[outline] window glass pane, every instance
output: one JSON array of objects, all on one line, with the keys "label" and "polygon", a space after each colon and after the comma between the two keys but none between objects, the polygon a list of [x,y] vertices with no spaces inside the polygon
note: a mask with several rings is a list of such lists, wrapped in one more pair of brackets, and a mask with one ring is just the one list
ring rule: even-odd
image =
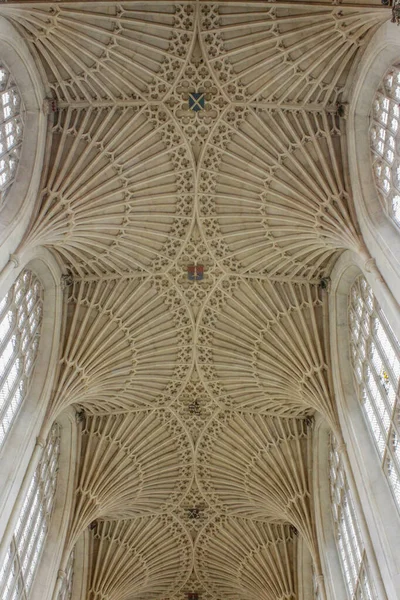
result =
[{"label": "window glass pane", "polygon": [[24,270],[13,285],[8,294],[0,303],[0,449],[26,395],[37,356],[42,320],[43,288],[37,277],[28,270]]},{"label": "window glass pane", "polygon": [[364,277],[359,276],[353,284],[349,298],[350,351],[356,388],[360,402],[378,452],[382,466],[394,496],[397,505],[400,509],[400,472],[399,419],[400,347],[397,340]]},{"label": "window glass pane", "polygon": [[330,451],[330,481],[331,501],[335,530],[335,534],[339,556],[350,599],[371,600],[376,597],[370,578],[364,545],[354,505],[348,485],[346,474],[334,439],[332,436]]},{"label": "window glass pane", "polygon": [[0,599],[5,600],[13,600],[26,599],[34,578],[44,544],[51,517],[54,501],[56,486],[60,444],[60,427],[55,423],[50,433],[40,461],[36,469],[31,482],[17,522],[12,540],[3,564],[0,569]]},{"label": "window glass pane", "polygon": [[15,179],[19,160],[23,134],[23,114],[21,98],[16,85],[10,73],[4,64],[0,63],[0,202],[3,201],[6,195]]},{"label": "window glass pane", "polygon": [[373,170],[378,191],[381,200],[395,222],[400,226],[400,129],[399,125],[400,119],[399,99],[400,95],[400,66],[393,66],[384,77],[374,99],[371,115],[370,142]]}]

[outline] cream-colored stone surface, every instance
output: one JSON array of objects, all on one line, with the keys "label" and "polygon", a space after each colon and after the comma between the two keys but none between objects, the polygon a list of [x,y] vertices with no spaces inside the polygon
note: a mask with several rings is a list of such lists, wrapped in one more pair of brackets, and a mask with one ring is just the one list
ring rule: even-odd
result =
[{"label": "cream-colored stone surface", "polygon": [[[28,42],[59,109],[49,116],[48,166],[43,178],[40,208],[19,251],[25,255],[38,246],[51,249],[66,271],[64,334],[48,420],[54,419],[70,404],[77,408],[81,440],[77,480],[65,556],[87,530],[91,541],[87,591],[88,600],[183,599],[191,591],[208,600],[272,600],[298,597],[298,541],[302,537],[313,559],[321,597],[325,596],[311,495],[313,415],[318,411],[330,426],[337,428],[327,347],[327,292],[321,286],[343,249],[367,255],[355,221],[345,162],[344,114],[339,108],[345,84],[369,39],[390,16],[379,1],[206,2],[195,1],[22,3],[1,5],[0,14],[16,25]],[[205,93],[205,109],[194,114],[187,106],[190,92]],[[204,280],[188,282],[187,265],[204,265]]]}]

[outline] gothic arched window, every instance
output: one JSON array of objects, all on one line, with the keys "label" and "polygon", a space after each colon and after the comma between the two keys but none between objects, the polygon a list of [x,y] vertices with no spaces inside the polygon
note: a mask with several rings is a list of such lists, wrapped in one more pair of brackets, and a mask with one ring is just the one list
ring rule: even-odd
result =
[{"label": "gothic arched window", "polygon": [[37,569],[45,541],[51,517],[54,501],[56,488],[60,446],[60,428],[56,423],[52,428],[43,451],[41,459],[35,471],[22,506],[12,539],[3,564],[0,569],[0,597],[4,600],[26,599]]},{"label": "gothic arched window", "polygon": [[370,127],[371,141],[372,161],[376,184],[380,198],[393,220],[400,226],[400,95],[400,67],[392,67],[383,79],[374,99]]},{"label": "gothic arched window", "polygon": [[1,447],[26,394],[37,356],[42,319],[43,288],[38,278],[28,270],[23,270],[5,298],[0,303],[0,447]]},{"label": "gothic arched window", "polygon": [[331,437],[331,444],[329,461],[330,465],[330,483],[331,501],[335,531],[335,536],[338,549],[340,562],[342,567],[347,588],[351,599],[368,600],[375,598],[375,594],[370,579],[368,563],[357,516],[341,457],[337,449],[335,440]]},{"label": "gothic arched window", "polygon": [[351,288],[349,302],[349,322],[352,365],[359,399],[381,460],[382,467],[385,473],[397,504],[400,509],[400,405],[399,394],[400,372],[400,348],[397,340],[364,277],[359,275]]},{"label": "gothic arched window", "polygon": [[0,63],[0,205],[14,180],[18,164],[22,142],[23,132],[23,123],[21,111],[21,98],[17,87],[10,73],[4,65]]}]

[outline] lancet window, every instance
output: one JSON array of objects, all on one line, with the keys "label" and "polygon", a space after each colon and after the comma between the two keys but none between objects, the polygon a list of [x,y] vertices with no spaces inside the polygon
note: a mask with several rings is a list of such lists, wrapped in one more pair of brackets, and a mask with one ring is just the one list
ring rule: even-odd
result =
[{"label": "lancet window", "polygon": [[0,569],[0,597],[4,600],[14,600],[27,599],[34,579],[43,549],[52,513],[55,495],[60,446],[60,428],[56,423],[52,428],[43,451],[41,459],[36,469],[27,492],[12,539],[3,564]]},{"label": "lancet window", "polygon": [[5,298],[0,303],[0,449],[25,397],[30,381],[37,355],[42,319],[43,288],[38,278],[28,270],[23,270]]},{"label": "lancet window", "polygon": [[351,287],[349,307],[349,321],[352,365],[359,399],[379,455],[382,467],[394,496],[397,505],[400,510],[400,405],[399,394],[400,372],[400,347],[395,336],[364,277],[359,276]]},{"label": "lancet window", "polygon": [[372,158],[372,163],[378,192],[382,202],[397,225],[400,226],[400,125],[400,66],[393,66],[386,74],[376,94],[373,104],[370,133]]},{"label": "lancet window", "polygon": [[330,452],[330,481],[331,501],[335,530],[335,534],[339,557],[350,599],[371,600],[375,598],[375,593],[371,582],[365,549],[355,508],[341,457],[334,439],[332,437]]},{"label": "lancet window", "polygon": [[22,106],[21,99],[18,89],[9,71],[4,65],[0,63],[0,203],[3,201],[15,178],[18,165],[23,135],[23,121],[21,107]]}]

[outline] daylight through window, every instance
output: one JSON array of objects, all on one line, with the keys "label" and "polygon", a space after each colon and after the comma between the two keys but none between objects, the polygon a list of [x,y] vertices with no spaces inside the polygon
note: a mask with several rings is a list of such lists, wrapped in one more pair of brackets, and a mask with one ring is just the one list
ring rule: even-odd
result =
[{"label": "daylight through window", "polygon": [[14,600],[25,599],[32,584],[43,548],[51,517],[55,495],[60,446],[60,427],[55,423],[50,433],[40,461],[35,471],[22,507],[12,540],[0,571],[0,599],[5,600]]},{"label": "daylight through window", "polygon": [[23,120],[21,106],[21,98],[16,85],[10,73],[4,65],[0,63],[0,167],[0,202],[3,200],[7,192],[14,181],[16,175],[22,142],[23,132]]},{"label": "daylight through window", "polygon": [[37,277],[28,270],[24,270],[20,275],[5,298],[0,303],[0,447],[1,447],[26,394],[37,356],[42,319],[43,288]]},{"label": "daylight through window", "polygon": [[335,441],[332,437],[330,453],[330,480],[331,500],[335,530],[335,534],[340,560],[349,594],[350,599],[371,600],[375,595],[370,580],[366,554],[354,505],[348,485],[347,479],[340,455],[337,450]]},{"label": "daylight through window", "polygon": [[400,226],[400,130],[399,126],[400,118],[400,67],[392,67],[385,76],[377,92],[373,104],[370,133],[373,169],[379,194],[389,213],[396,223]]},{"label": "daylight through window", "polygon": [[382,467],[385,473],[397,504],[400,509],[400,470],[399,417],[400,347],[385,317],[364,277],[360,276],[355,281],[350,292],[349,319],[352,365],[359,397],[364,413],[381,460]]}]

